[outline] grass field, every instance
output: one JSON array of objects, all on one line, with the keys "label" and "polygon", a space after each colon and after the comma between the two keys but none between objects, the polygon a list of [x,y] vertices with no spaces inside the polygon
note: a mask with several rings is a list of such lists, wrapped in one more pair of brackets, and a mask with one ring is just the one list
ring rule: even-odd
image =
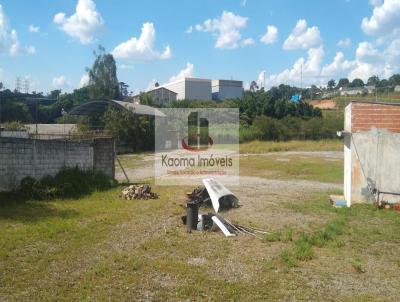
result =
[{"label": "grass field", "polygon": [[285,151],[343,151],[343,141],[338,139],[334,139],[332,140],[308,141],[296,141],[296,140],[284,142],[266,141],[254,141],[247,143],[240,144],[240,153],[244,154],[247,153],[255,154],[260,153],[276,152]]},{"label": "grass field", "polygon": [[267,156],[251,156],[241,157],[240,162],[240,172],[245,175],[256,176],[271,179],[293,179],[316,181],[331,183],[343,183],[343,163],[342,159],[323,156],[317,152],[311,156],[308,153],[307,156],[302,156],[300,151],[298,155],[295,151],[294,154],[282,156],[278,154],[276,156],[275,154]]},{"label": "grass field", "polygon": [[[219,232],[186,232],[180,218],[185,212],[185,194],[191,187],[152,187],[160,196],[159,200],[125,201],[119,198],[121,188],[89,195],[76,200],[34,201],[14,202],[10,194],[0,202],[0,301],[205,301],[398,301],[399,290],[400,212],[378,210],[368,205],[356,205],[349,209],[335,209],[328,203],[328,194],[341,192],[336,189],[342,178],[340,171],[343,160],[333,152],[307,153],[307,149],[315,151],[315,143],[306,143],[303,147],[297,142],[292,142],[298,152],[241,156],[241,174],[245,177],[241,187],[230,188],[238,197],[242,206],[223,214],[231,220],[268,230],[270,234],[261,239],[245,236],[226,238]],[[325,189],[331,182],[333,188]],[[262,150],[269,150],[266,144]]]}]

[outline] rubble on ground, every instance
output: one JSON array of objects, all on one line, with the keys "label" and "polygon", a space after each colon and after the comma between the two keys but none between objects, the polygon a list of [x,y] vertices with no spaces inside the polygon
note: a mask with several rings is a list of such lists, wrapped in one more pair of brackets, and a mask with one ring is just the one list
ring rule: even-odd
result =
[{"label": "rubble on ground", "polygon": [[146,199],[144,200],[151,199],[158,199],[159,197],[158,193],[151,192],[151,186],[150,186],[146,184],[142,184],[140,185],[131,185],[123,189],[121,193],[121,197],[127,200],[142,199]]},{"label": "rubble on ground", "polygon": [[192,232],[194,230],[202,231],[211,230],[221,230],[226,237],[233,237],[240,234],[253,236],[257,238],[261,239],[263,235],[268,234],[269,232],[251,227],[235,224],[220,215],[211,213],[203,214],[198,212],[200,206],[205,206],[212,207],[217,214],[220,210],[225,211],[230,209],[239,207],[238,198],[221,183],[214,179],[204,179],[203,182],[204,186],[195,188],[192,192],[187,192],[186,194],[189,199],[186,201],[187,215],[182,217],[182,221],[187,227],[188,232]]}]

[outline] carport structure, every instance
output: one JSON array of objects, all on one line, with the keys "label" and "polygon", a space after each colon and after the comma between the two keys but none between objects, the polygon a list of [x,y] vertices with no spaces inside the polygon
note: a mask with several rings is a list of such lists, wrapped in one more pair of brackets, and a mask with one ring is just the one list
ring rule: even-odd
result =
[{"label": "carport structure", "polygon": [[112,100],[95,100],[93,101],[89,101],[82,104],[74,108],[68,113],[74,115],[83,115],[90,116],[104,113],[111,106],[117,109],[132,111],[134,114],[157,117],[163,117],[166,115],[156,108],[150,106],[134,103],[122,101]]},{"label": "carport structure", "polygon": [[[86,116],[98,116],[104,114],[110,107],[121,111],[125,110],[131,112],[136,115],[144,116],[150,119],[157,117],[165,117],[165,114],[158,109],[153,107],[136,103],[127,102],[123,101],[111,100],[92,100],[84,103],[72,109],[69,114],[73,115]],[[135,150],[129,144],[117,143],[116,149],[118,154],[125,153],[130,153]],[[117,156],[115,157],[125,176],[128,183],[130,182],[128,177],[122,165]]]}]

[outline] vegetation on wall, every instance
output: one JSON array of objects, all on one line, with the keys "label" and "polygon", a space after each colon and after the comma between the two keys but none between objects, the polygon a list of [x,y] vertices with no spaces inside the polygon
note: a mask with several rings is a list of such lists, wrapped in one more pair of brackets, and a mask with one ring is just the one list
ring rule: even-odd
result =
[{"label": "vegetation on wall", "polygon": [[97,171],[82,170],[76,167],[74,168],[63,168],[54,176],[46,176],[38,180],[31,177],[26,177],[21,180],[20,186],[15,193],[26,199],[30,199],[49,200],[57,198],[77,198],[83,195],[88,194],[94,191],[103,191],[116,186],[117,182],[112,178],[107,176],[101,172]]}]

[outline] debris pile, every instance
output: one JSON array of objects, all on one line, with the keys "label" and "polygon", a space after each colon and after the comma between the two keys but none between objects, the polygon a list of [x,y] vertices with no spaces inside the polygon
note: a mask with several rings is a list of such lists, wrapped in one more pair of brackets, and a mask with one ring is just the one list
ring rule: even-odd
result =
[{"label": "debris pile", "polygon": [[221,210],[226,210],[239,207],[238,198],[221,183],[214,179],[203,179],[204,187],[197,187],[191,192],[185,193],[189,199],[187,202],[187,215],[182,217],[182,222],[186,225],[189,232],[193,230],[203,231],[208,230],[221,230],[226,237],[232,237],[240,234],[253,236],[261,239],[262,234],[268,234],[268,232],[261,230],[232,223],[227,219],[217,214],[210,213],[206,214],[197,213],[200,206],[208,206],[213,208],[216,213],[217,213]]},{"label": "debris pile", "polygon": [[400,203],[390,203],[386,201],[378,201],[380,202],[376,202],[375,205],[377,208],[382,209],[391,210],[400,211]]},{"label": "debris pile", "polygon": [[146,199],[144,200],[151,199],[158,199],[159,197],[158,193],[151,192],[151,188],[149,185],[145,184],[140,184],[142,185],[131,185],[123,189],[121,193],[121,197],[127,200],[142,199]]}]

